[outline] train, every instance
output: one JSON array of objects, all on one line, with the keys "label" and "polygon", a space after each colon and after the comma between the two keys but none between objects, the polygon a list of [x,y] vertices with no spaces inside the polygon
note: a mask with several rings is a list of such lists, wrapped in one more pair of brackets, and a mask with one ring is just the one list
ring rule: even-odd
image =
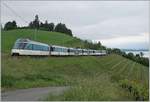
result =
[{"label": "train", "polygon": [[55,45],[50,45],[43,43],[35,41],[28,39],[22,38],[18,38],[20,39],[17,39],[11,51],[11,55],[14,56],[26,55],[33,56],[88,56],[86,55],[98,56],[107,55],[106,50],[101,50],[85,49],[77,48],[67,47]]}]

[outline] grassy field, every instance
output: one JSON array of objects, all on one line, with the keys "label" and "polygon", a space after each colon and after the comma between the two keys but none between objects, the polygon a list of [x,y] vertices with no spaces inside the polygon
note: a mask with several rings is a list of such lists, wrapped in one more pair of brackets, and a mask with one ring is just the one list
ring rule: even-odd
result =
[{"label": "grassy field", "polygon": [[[142,65],[125,58],[121,56],[113,54],[107,56],[99,57],[94,56],[64,57],[25,57],[27,56],[21,57],[10,57],[10,50],[13,45],[14,41],[19,37],[33,37],[34,30],[13,30],[11,31],[6,31],[2,32],[2,86],[2,90],[14,89],[23,88],[40,87],[49,86],[71,86],[71,89],[67,91],[62,95],[58,96],[49,95],[49,97],[45,100],[136,100],[135,93],[138,92],[138,95],[142,95],[147,101],[148,95],[148,91],[149,71],[148,67]],[[59,33],[55,33],[43,31],[38,31],[38,41],[55,44],[70,46],[77,46],[82,45],[81,41],[79,42],[74,38]],[[132,91],[134,88],[134,92],[130,92],[129,87],[127,86],[132,86]]]}]

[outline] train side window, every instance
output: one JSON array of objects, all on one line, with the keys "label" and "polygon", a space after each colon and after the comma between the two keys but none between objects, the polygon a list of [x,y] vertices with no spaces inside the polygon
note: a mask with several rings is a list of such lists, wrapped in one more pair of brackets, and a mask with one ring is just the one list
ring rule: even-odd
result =
[{"label": "train side window", "polygon": [[25,48],[27,44],[28,43],[18,43],[18,47],[17,45],[18,49],[25,49]]},{"label": "train side window", "polygon": [[32,48],[32,44],[28,44],[25,49],[30,50],[32,50],[33,46]]},{"label": "train side window", "polygon": [[63,52],[67,52],[67,49],[65,48],[64,47]]},{"label": "train side window", "polygon": [[63,52],[68,52],[68,49],[66,48],[62,48]]},{"label": "train side window", "polygon": [[54,47],[54,51],[58,52],[58,48],[56,47]]},{"label": "train side window", "polygon": [[44,46],[40,45],[38,45],[38,50],[43,51],[44,51]]},{"label": "train side window", "polygon": [[35,45],[33,43],[32,47],[34,51],[35,49]]},{"label": "train side window", "polygon": [[57,47],[53,47],[53,51],[59,52],[59,48]]},{"label": "train side window", "polygon": [[55,51],[58,52],[62,52],[62,48],[57,48],[59,47],[55,48]]},{"label": "train side window", "polygon": [[49,51],[49,47],[46,46],[46,51]]},{"label": "train side window", "polygon": [[38,45],[33,44],[33,50],[39,50]]},{"label": "train side window", "polygon": [[46,51],[46,46],[41,46],[41,50]]},{"label": "train side window", "polygon": [[49,47],[45,46],[43,46],[43,50],[46,51],[50,50],[49,49]]},{"label": "train side window", "polygon": [[35,49],[38,50],[40,50],[40,46],[39,45],[35,45]]},{"label": "train side window", "polygon": [[65,52],[65,49],[63,48],[61,48],[61,52]]}]

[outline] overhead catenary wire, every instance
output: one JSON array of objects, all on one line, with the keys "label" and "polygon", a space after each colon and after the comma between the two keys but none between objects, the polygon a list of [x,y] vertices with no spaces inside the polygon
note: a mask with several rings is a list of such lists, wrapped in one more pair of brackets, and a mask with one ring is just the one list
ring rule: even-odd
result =
[{"label": "overhead catenary wire", "polygon": [[[17,13],[14,11],[16,10],[14,10],[9,6],[5,3],[3,1],[4,6],[10,10],[12,12],[14,12],[12,13],[16,15],[15,16],[19,17],[22,21],[28,24],[30,23],[27,21]],[[34,38],[36,41],[36,37],[37,29],[35,29],[34,34]]]},{"label": "overhead catenary wire", "polygon": [[22,21],[28,24],[28,21],[27,21],[22,17],[18,14],[9,6],[5,3],[3,1],[4,6],[7,8],[12,12],[14,12],[12,13],[16,15],[15,16],[19,17]]}]

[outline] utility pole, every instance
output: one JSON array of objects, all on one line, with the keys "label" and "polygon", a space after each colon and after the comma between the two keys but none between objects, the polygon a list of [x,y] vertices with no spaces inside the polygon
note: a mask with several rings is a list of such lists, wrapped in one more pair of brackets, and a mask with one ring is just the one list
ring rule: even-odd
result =
[{"label": "utility pole", "polygon": [[39,28],[39,19],[37,14],[35,17],[35,18],[34,22],[33,20],[35,28],[34,38],[36,41],[37,31]]},{"label": "utility pole", "polygon": [[36,42],[36,37],[37,29],[35,27],[34,34],[34,39]]}]

